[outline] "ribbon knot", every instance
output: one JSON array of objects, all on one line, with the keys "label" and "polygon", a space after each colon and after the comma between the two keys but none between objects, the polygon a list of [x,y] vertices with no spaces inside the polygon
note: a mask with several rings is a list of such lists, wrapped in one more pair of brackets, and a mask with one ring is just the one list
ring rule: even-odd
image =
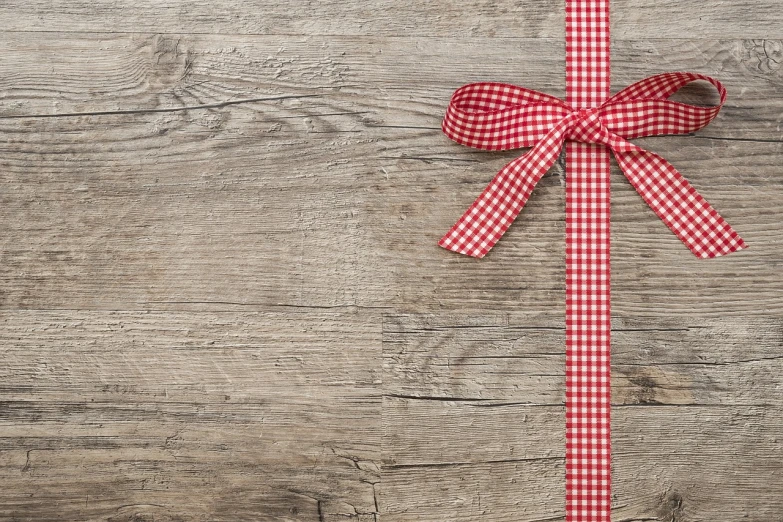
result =
[{"label": "ribbon knot", "polygon": [[571,113],[572,118],[568,125],[568,129],[565,134],[565,140],[578,141],[588,143],[600,143],[610,146],[610,135],[606,130],[600,117],[600,113],[598,108],[592,109],[581,109]]},{"label": "ribbon knot", "polygon": [[[503,235],[522,209],[536,184],[555,162],[565,141],[571,140],[604,145],[611,148],[621,169],[631,184],[651,208],[697,257],[710,258],[734,252],[748,246],[733,229],[669,162],[626,140],[646,136],[692,133],[704,127],[716,117],[726,98],[726,90],[718,80],[700,74],[677,72],[652,76],[623,89],[598,107],[575,109],[562,100],[537,91],[502,83],[480,83],[463,86],[453,94],[441,128],[449,138],[464,145],[485,150],[507,150],[532,146],[528,152],[504,166],[471,206],[440,241],[439,245],[450,250],[475,257],[483,257]],[[717,89],[721,100],[718,105],[704,108],[667,99],[685,85],[698,80],[709,82]]]},{"label": "ribbon knot", "polygon": [[583,121],[588,119],[590,117],[598,112],[598,108],[594,108],[590,109],[581,109],[577,111],[576,112],[578,118]]}]

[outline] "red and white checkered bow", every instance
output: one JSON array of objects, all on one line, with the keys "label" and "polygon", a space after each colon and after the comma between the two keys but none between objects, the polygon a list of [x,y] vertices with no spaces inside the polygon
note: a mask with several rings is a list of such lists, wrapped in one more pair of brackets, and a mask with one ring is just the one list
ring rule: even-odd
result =
[{"label": "red and white checkered bow", "polygon": [[[724,87],[711,77],[690,73],[668,73],[641,80],[609,98],[610,78],[609,0],[566,0],[566,102],[541,93],[507,84],[485,83],[468,85],[455,92],[443,123],[443,132],[460,144],[491,150],[533,147],[529,152],[506,165],[462,217],[438,243],[445,248],[475,257],[483,257],[504,233],[522,209],[537,182],[555,162],[566,140],[565,300],[566,369],[565,374],[566,439],[565,452],[565,518],[567,522],[610,522],[612,506],[611,484],[610,289],[610,148],[629,181],[653,210],[696,256],[707,259],[745,248],[745,242],[666,160],[625,140],[635,137],[693,132],[707,125],[717,115],[727,96]],[[719,91],[720,103],[713,107],[698,107],[668,100],[680,87],[697,80],[707,81]]]},{"label": "red and white checkered bow", "polygon": [[[747,246],[732,228],[671,164],[661,157],[625,140],[645,136],[691,133],[704,127],[716,117],[726,98],[726,90],[718,80],[700,74],[676,72],[653,76],[633,84],[614,95],[597,108],[576,110],[560,99],[529,89],[502,83],[479,83],[463,86],[454,93],[442,125],[443,132],[451,139],[463,145],[488,150],[505,150],[532,146],[530,151],[505,166],[438,244],[444,248],[478,258],[483,257],[503,235],[522,209],[536,184],[557,159],[565,140],[602,144],[611,148],[620,167],[635,189],[662,220],[697,257],[709,258],[734,252]],[[667,99],[686,84],[697,80],[704,80],[715,86],[720,95],[720,103],[713,107],[699,107]]]}]

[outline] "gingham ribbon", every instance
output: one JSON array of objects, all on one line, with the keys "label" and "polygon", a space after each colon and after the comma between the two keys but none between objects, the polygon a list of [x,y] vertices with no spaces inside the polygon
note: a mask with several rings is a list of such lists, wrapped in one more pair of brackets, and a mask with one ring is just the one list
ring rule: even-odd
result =
[{"label": "gingham ribbon", "polygon": [[[611,508],[610,363],[610,148],[626,177],[651,208],[697,257],[708,258],[727,254],[746,247],[743,240],[677,170],[663,158],[626,141],[635,137],[690,133],[702,128],[716,117],[727,96],[722,83],[704,75],[682,72],[656,75],[631,85],[609,99],[609,0],[566,0],[566,72],[567,102],[536,91],[502,83],[481,83],[464,86],[454,93],[442,126],[444,132],[458,143],[487,150],[504,150],[532,146],[530,151],[505,166],[439,243],[444,248],[475,257],[483,257],[501,237],[522,209],[537,182],[555,162],[565,141],[567,154],[566,207],[566,522],[609,522]],[[668,100],[678,89],[695,80],[705,80],[717,89],[721,100],[716,107],[700,107]]]},{"label": "gingham ribbon", "polygon": [[[536,184],[555,162],[566,140],[605,145],[610,148],[627,179],[652,209],[697,257],[709,258],[734,252],[746,246],[738,234],[670,163],[660,156],[631,143],[627,139],[657,135],[691,133],[704,127],[715,118],[726,99],[726,90],[720,82],[710,77],[696,73],[678,72],[652,76],[627,87],[596,108],[576,109],[560,99],[530,89],[502,83],[479,83],[463,86],[454,93],[442,124],[443,132],[456,143],[486,150],[505,150],[532,146],[528,152],[504,166],[465,213],[439,242],[442,247],[481,259],[506,231],[522,209]],[[700,107],[666,99],[685,85],[696,80],[704,80],[715,86],[720,96],[719,104],[712,107]]]}]

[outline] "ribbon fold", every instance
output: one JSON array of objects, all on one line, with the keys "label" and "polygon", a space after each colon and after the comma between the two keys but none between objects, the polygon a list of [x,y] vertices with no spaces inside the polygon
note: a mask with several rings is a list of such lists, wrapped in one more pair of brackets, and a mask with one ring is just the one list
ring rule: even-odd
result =
[{"label": "ribbon fold", "polygon": [[[506,150],[527,147],[531,149],[502,168],[478,198],[439,242],[440,246],[459,253],[480,258],[487,254],[509,227],[524,206],[537,183],[556,161],[566,140],[607,145],[611,149],[626,178],[656,214],[698,258],[711,258],[746,248],[745,242],[720,215],[667,160],[626,140],[646,136],[692,133],[704,127],[716,117],[726,99],[726,90],[719,81],[704,75],[683,71],[652,76],[626,87],[597,108],[576,110],[564,101],[540,92],[504,83],[476,83],[463,86],[454,93],[442,124],[442,130],[451,139],[463,145],[486,150]],[[685,85],[698,80],[710,82],[720,94],[720,104],[710,107],[702,107],[669,100],[672,95]]]}]

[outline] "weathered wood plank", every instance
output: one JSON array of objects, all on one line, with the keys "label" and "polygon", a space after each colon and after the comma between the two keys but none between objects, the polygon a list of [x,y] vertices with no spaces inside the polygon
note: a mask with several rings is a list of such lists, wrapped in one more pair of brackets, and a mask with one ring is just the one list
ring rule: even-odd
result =
[{"label": "weathered wood plank", "polygon": [[[783,508],[783,480],[780,473],[781,443],[777,434],[783,429],[780,411],[757,407],[652,406],[614,407],[612,415],[613,445],[613,520],[660,520],[695,521],[706,520],[747,520],[758,522],[777,519]],[[440,401],[430,408],[430,423],[436,420],[446,424],[440,436],[427,441],[425,431],[423,447],[408,464],[390,464],[395,446],[395,426],[386,425],[384,460],[381,477],[381,519],[395,521],[488,520],[533,522],[564,519],[564,422],[539,422],[544,413],[525,405],[494,409],[510,411],[490,421],[470,411],[481,409]],[[427,410],[406,399],[401,407],[410,412],[405,422],[414,422],[408,429],[414,432],[427,415]],[[454,451],[464,452],[464,447],[483,449],[469,461],[424,460]],[[552,455],[526,458],[528,440],[534,443],[548,436]],[[549,419],[558,411],[563,419],[565,409],[549,407]],[[457,419],[468,428],[457,434],[454,424]]]},{"label": "weathered wood plank", "polygon": [[[476,520],[487,516],[495,520],[558,520],[563,517],[564,451],[564,338],[562,318],[532,313],[496,314],[385,315],[383,341],[384,367],[384,427],[382,508],[385,520]],[[762,319],[701,320],[698,324],[681,319],[613,321],[612,398],[614,518],[622,520],[698,520],[772,520],[781,510],[783,441],[776,435],[781,429],[783,403],[777,392],[783,384],[780,349],[783,344],[783,319],[770,317]],[[771,477],[760,492],[757,477]]]},{"label": "weathered wood plank", "polygon": [[[156,110],[167,111],[214,105],[215,112],[230,113],[233,105],[247,100],[292,95],[318,96],[307,100],[313,109],[349,101],[354,113],[365,117],[344,119],[325,130],[377,132],[374,126],[401,126],[437,128],[451,92],[465,82],[493,80],[517,83],[562,97],[564,93],[564,43],[561,38],[500,40],[488,46],[482,38],[303,37],[282,41],[276,36],[170,36],[150,34],[53,34],[43,40],[35,33],[11,33],[0,36],[0,51],[8,58],[0,62],[0,117]],[[674,70],[693,70],[716,76],[728,87],[729,99],[716,122],[698,134],[704,136],[781,141],[781,97],[783,73],[774,49],[783,47],[781,40],[637,39],[613,44],[613,91],[655,73]],[[278,133],[301,133],[300,120],[310,115],[280,115]],[[705,90],[693,90],[697,101],[705,101]],[[714,101],[718,98],[708,89],[706,99]],[[356,119],[365,125],[357,129]]]},{"label": "weathered wood plank", "polygon": [[216,520],[344,520],[345,515],[364,522],[375,520],[380,442],[380,319],[369,313],[134,312],[40,311],[3,311],[0,337],[5,363],[0,370],[0,484],[0,518],[34,520]]},{"label": "weathered wood plank", "polygon": [[[421,396],[439,400],[464,400],[479,408],[513,401],[541,405],[562,404],[565,398],[564,317],[521,313],[492,316],[470,316],[466,319],[449,314],[441,316],[386,317],[384,335],[385,393],[404,397]],[[667,319],[644,320],[614,319],[612,333],[612,400],[614,404],[674,404],[739,405],[776,404],[783,407],[783,399],[774,391],[783,381],[783,354],[779,353],[783,343],[783,322],[779,319],[713,319],[690,317],[678,319],[673,315]]]},{"label": "weathered wood plank", "polygon": [[[3,307],[9,308],[227,308],[253,306],[372,306],[383,303],[382,295],[389,290],[369,272],[372,256],[360,255],[370,249],[366,233],[361,228],[359,211],[368,193],[358,189],[354,173],[343,171],[350,149],[338,133],[325,138],[316,131],[296,138],[269,138],[275,123],[252,124],[258,109],[217,115],[206,109],[168,115],[144,114],[81,117],[68,121],[57,118],[36,126],[32,133],[0,125],[15,150],[3,159],[2,219],[9,227],[2,240]],[[295,115],[300,100],[275,101],[265,105],[274,111]],[[321,148],[321,154],[301,155],[308,147]],[[282,166],[291,157],[300,158],[296,165]]]},{"label": "weathered wood plank", "polygon": [[[528,301],[550,311],[563,308],[563,169],[558,166],[544,179],[518,222],[488,259],[479,263],[437,249],[435,242],[513,152],[494,154],[458,147],[439,133],[438,126],[449,92],[461,82],[490,78],[513,81],[520,73],[495,57],[518,52],[520,42],[502,40],[499,47],[481,45],[481,39],[323,38],[280,44],[279,38],[58,35],[48,44],[27,33],[3,36],[4,45],[21,65],[1,74],[5,118],[0,120],[4,137],[2,218],[7,225],[2,254],[3,307],[10,308],[213,308],[260,306],[396,306],[411,310],[494,306],[511,310]],[[641,77],[646,55],[678,55],[688,67],[719,75],[734,89],[737,106],[698,136],[639,140],[677,165],[750,242],[752,251],[709,262],[693,259],[615,171],[613,180],[614,311],[656,315],[665,298],[668,313],[695,310],[705,314],[762,314],[783,309],[783,276],[774,267],[781,262],[781,248],[780,113],[774,110],[781,71],[756,67],[742,42],[655,41],[621,42],[615,76],[619,85]],[[562,82],[562,56],[547,41],[525,40],[531,51],[519,58],[529,86],[556,93]],[[685,292],[673,293],[668,283],[674,271]],[[15,116],[73,114],[79,116],[32,118]]]},{"label": "weathered wood plank", "polygon": [[[265,0],[212,2],[175,0],[145,0],[129,3],[106,0],[91,2],[84,0],[6,0],[0,7],[1,28],[5,31],[143,32],[241,34],[304,35],[375,35],[407,36],[560,37],[564,37],[564,1],[552,0],[520,3],[511,0],[466,2],[456,5],[422,0],[403,2],[380,0],[366,3],[330,1],[320,2],[281,2]],[[780,37],[783,22],[775,14],[779,6],[774,0],[743,1],[719,0],[695,0],[685,3],[674,0],[647,2],[640,0],[626,0],[612,3],[612,36],[616,39],[646,37],[678,38],[695,35],[710,37]]]}]

